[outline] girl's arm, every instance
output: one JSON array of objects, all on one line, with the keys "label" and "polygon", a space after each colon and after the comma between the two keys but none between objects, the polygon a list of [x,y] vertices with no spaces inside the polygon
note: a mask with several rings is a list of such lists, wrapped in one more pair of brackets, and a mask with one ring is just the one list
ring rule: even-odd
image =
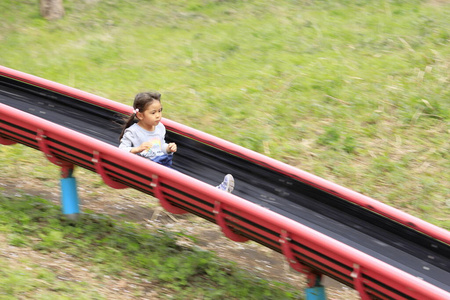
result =
[{"label": "girl's arm", "polygon": [[152,145],[150,142],[145,142],[140,145],[141,146],[133,147],[128,151],[134,154],[141,153],[142,151],[151,149]]},{"label": "girl's arm", "polygon": [[136,139],[134,137],[133,133],[129,131],[126,131],[123,136],[120,142],[119,149],[122,149],[128,152],[135,154],[139,153],[151,147],[150,143],[147,142],[142,144],[138,146],[135,146]]}]

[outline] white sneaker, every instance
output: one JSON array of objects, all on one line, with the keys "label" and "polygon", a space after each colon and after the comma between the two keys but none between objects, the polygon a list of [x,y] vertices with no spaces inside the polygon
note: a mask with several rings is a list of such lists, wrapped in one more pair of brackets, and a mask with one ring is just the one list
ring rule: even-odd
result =
[{"label": "white sneaker", "polygon": [[226,174],[223,181],[218,187],[217,185],[217,188],[230,193],[234,190],[234,184],[235,186],[234,177],[230,174]]}]

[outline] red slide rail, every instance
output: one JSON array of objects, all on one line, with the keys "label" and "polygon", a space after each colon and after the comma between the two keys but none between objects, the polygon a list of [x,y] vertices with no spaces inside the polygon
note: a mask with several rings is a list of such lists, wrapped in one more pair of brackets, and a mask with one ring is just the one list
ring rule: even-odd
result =
[{"label": "red slide rail", "polygon": [[[235,195],[221,192],[209,185],[193,178],[152,162],[144,163],[142,158],[119,150],[113,146],[64,127],[0,103],[0,143],[7,145],[17,142],[42,151],[57,164],[74,164],[90,170],[99,173],[107,184],[114,188],[131,187],[157,197],[164,208],[173,213],[193,212],[221,226],[225,235],[234,241],[244,241],[248,239],[259,241],[271,248],[284,254],[294,269],[305,274],[323,273],[335,278],[358,290],[362,299],[368,299],[373,296],[382,299],[450,299],[449,293],[412,275],[290,219],[261,207]],[[277,171],[347,200],[413,228],[445,243],[450,244],[450,232],[355,192],[293,167],[231,143],[164,118],[164,123],[169,130],[179,133]],[[128,106],[37,77],[0,66],[0,75],[31,84],[121,113],[130,114],[132,109]]]}]

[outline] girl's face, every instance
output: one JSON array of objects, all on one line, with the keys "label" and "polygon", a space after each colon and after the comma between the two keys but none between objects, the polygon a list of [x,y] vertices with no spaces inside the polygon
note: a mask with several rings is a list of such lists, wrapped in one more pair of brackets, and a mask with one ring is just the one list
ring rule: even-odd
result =
[{"label": "girl's face", "polygon": [[147,107],[144,112],[138,112],[136,117],[140,120],[138,124],[143,128],[149,131],[154,131],[156,126],[158,125],[161,120],[162,116],[162,109],[161,102],[157,100],[153,100],[153,102],[149,105]]}]

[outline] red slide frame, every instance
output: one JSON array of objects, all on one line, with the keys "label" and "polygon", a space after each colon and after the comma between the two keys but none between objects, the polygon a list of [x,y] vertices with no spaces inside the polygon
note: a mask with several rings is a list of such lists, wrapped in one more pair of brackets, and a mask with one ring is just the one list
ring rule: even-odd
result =
[{"label": "red slide frame", "polygon": [[[244,241],[257,235],[266,237],[266,244],[272,248],[283,253],[293,268],[300,272],[307,274],[324,271],[359,291],[362,299],[369,299],[370,295],[383,299],[450,299],[450,293],[443,290],[377,259],[281,215],[272,212],[235,195],[219,192],[212,186],[180,173],[154,163],[142,164],[142,158],[119,150],[115,147],[64,127],[0,103],[0,120],[2,124],[0,131],[0,143],[7,145],[18,142],[42,151],[49,157],[57,157],[56,164],[66,163],[78,165],[100,174],[106,183],[115,188],[131,186],[138,179],[117,166],[123,166],[149,175],[147,181],[140,180],[139,189],[157,197],[164,208],[173,213],[184,213],[188,211],[203,215],[205,210],[213,217],[208,219],[220,225],[225,235],[234,241]],[[450,245],[450,232],[363,195],[268,157],[213,136],[164,118],[167,129],[264,166],[325,191],[403,224]],[[124,114],[131,114],[132,107],[12,69],[0,66],[0,75],[20,81]],[[80,149],[84,154],[80,155],[73,147]],[[232,229],[240,225],[241,229],[237,231]],[[271,232],[261,231],[261,226]],[[241,220],[252,221],[247,224]],[[199,198],[202,202],[194,202]]]}]

